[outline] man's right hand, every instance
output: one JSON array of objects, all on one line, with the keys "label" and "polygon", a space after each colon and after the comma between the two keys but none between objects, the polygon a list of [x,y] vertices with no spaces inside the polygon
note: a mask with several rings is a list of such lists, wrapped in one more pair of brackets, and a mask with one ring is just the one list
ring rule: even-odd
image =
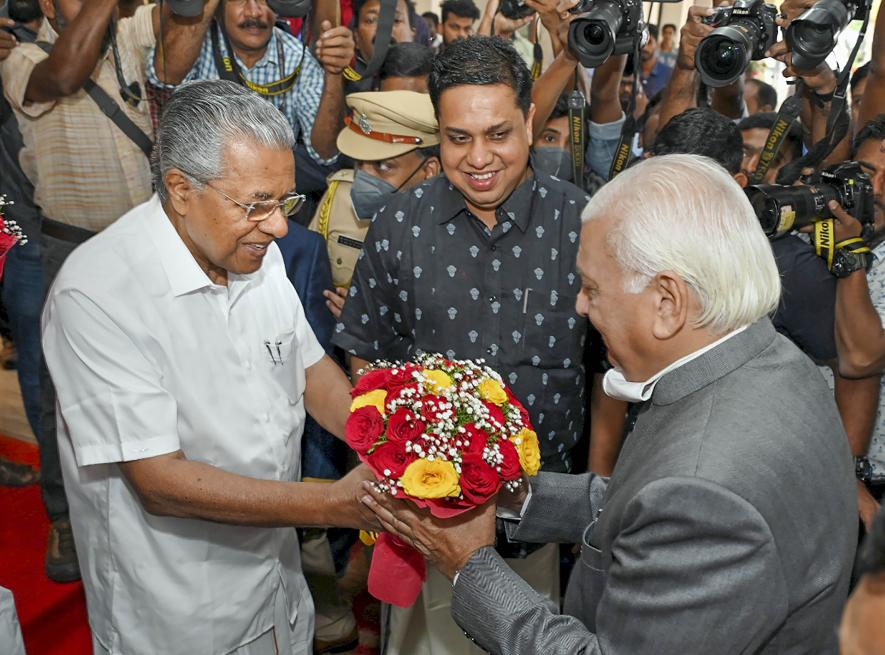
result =
[{"label": "man's right hand", "polygon": [[326,299],[326,304],[329,310],[338,321],[340,319],[346,299],[348,291],[345,287],[337,287],[332,290],[324,290],[323,294]]},{"label": "man's right hand", "polygon": [[701,41],[713,31],[713,27],[702,22],[702,18],[712,15],[714,10],[709,7],[694,6],[689,8],[688,16],[686,22],[682,28],[679,46],[679,51],[676,63],[679,68],[686,70],[694,70],[696,51]]},{"label": "man's right hand", "polygon": [[9,55],[13,48],[15,48],[18,44],[17,40],[13,34],[1,28],[7,27],[11,27],[15,25],[15,21],[7,18],[0,17],[0,62],[4,61]]},{"label": "man's right hand", "polygon": [[366,464],[360,464],[345,476],[330,485],[330,494],[335,504],[335,511],[333,523],[336,527],[343,527],[373,531],[379,531],[383,529],[377,517],[361,500],[365,495],[365,491],[362,485],[363,481],[374,482],[377,478]]},{"label": "man's right hand", "polygon": [[835,242],[838,243],[847,239],[860,237],[862,232],[863,227],[860,221],[844,210],[837,201],[831,200],[827,205],[834,217],[834,234]]}]

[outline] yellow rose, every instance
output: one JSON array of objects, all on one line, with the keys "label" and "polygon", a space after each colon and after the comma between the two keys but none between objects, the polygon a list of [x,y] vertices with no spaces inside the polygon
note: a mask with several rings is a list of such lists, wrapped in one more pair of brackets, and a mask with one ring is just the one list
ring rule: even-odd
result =
[{"label": "yellow rose", "polygon": [[361,530],[359,532],[359,538],[361,542],[367,546],[372,546],[376,542],[377,536],[376,532]]},{"label": "yellow rose", "polygon": [[505,403],[508,398],[506,393],[502,385],[492,378],[486,378],[480,383],[478,391],[481,398],[494,404],[499,406]]},{"label": "yellow rose", "polygon": [[534,431],[527,429],[523,429],[511,438],[517,450],[521,466],[528,476],[533,476],[537,474],[541,465],[541,457],[538,438]]},{"label": "yellow rose", "polygon": [[386,416],[385,408],[385,404],[387,393],[384,389],[377,389],[361,395],[353,399],[350,410],[352,412],[362,407],[369,406],[375,406],[382,416]]},{"label": "yellow rose", "polygon": [[403,488],[407,494],[416,498],[429,499],[449,497],[455,497],[460,496],[459,475],[451,462],[439,460],[431,461],[423,459],[418,459],[410,464],[406,469],[401,479]]},{"label": "yellow rose", "polygon": [[425,379],[425,385],[431,393],[438,395],[442,395],[445,391],[453,386],[453,382],[450,376],[441,370],[432,370],[424,370],[422,373]]}]

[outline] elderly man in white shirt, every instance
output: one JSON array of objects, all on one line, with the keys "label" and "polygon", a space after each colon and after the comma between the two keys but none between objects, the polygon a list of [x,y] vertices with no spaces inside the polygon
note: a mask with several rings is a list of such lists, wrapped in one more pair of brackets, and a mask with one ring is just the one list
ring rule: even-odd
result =
[{"label": "elderly man in white shirt", "polygon": [[42,321],[45,355],[58,392],[60,453],[96,652],[136,654],[211,653],[309,653],[314,611],[301,571],[295,526],[371,527],[375,520],[361,510],[355,491],[360,481],[371,477],[363,466],[333,485],[298,483],[305,408],[328,430],[342,438],[349,407],[350,383],[323,351],[309,327],[274,240],[286,234],[287,216],[297,208],[291,126],[271,104],[231,82],[207,81],[181,86],[165,108],[154,153],[153,172],[157,194],[72,253],[50,290]]}]

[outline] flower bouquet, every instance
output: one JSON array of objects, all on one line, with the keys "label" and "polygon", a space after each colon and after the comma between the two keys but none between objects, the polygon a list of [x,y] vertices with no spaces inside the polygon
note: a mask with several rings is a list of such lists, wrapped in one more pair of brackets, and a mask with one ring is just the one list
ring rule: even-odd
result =
[{"label": "flower bouquet", "polygon": [[0,194],[0,279],[2,279],[7,254],[15,245],[27,243],[27,238],[15,221],[5,218],[3,207],[14,204],[6,200],[6,196]]},{"label": "flower bouquet", "polygon": [[[411,363],[379,362],[365,369],[352,394],[351,414],[346,424],[346,440],[376,475],[378,490],[411,501],[440,518],[450,518],[483,504],[504,487],[514,490],[521,482],[523,472],[534,476],[540,468],[540,448],[527,411],[494,371],[479,362],[451,360],[436,354],[421,356]],[[362,539],[376,543],[369,578],[369,592],[379,599],[402,607],[412,606],[426,577],[426,563],[419,553],[393,535],[384,532],[376,537],[362,533]]]}]

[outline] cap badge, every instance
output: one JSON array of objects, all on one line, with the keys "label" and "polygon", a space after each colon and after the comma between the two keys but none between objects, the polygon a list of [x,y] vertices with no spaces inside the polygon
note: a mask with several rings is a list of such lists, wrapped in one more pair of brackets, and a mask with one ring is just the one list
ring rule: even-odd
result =
[{"label": "cap badge", "polygon": [[368,118],[365,114],[359,114],[357,121],[359,126],[363,132],[367,133],[371,133],[373,131],[371,123]]}]

